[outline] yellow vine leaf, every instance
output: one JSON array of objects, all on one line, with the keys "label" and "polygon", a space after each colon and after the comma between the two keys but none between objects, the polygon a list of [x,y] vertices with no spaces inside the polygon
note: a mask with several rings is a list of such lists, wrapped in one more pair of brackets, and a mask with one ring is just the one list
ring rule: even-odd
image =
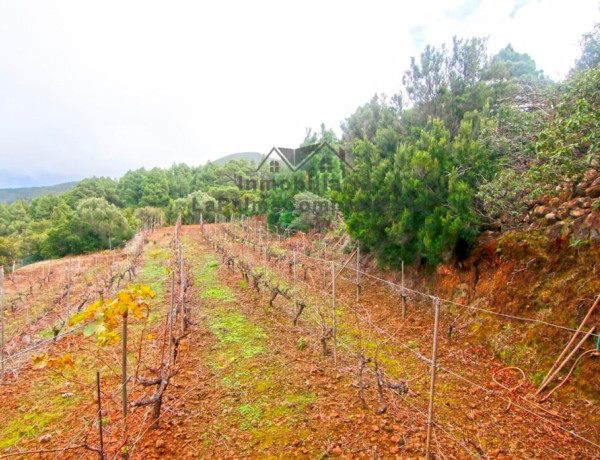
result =
[{"label": "yellow vine leaf", "polygon": [[61,371],[66,369],[68,367],[74,367],[75,363],[73,359],[71,354],[66,354],[61,357],[53,358],[48,361],[48,366],[49,368]]},{"label": "yellow vine leaf", "polygon": [[150,307],[149,300],[155,298],[155,294],[151,287],[145,285],[138,284],[126,286],[128,287],[118,292],[113,299],[105,299],[101,298],[91,305],[87,307],[85,311],[75,314],[69,321],[70,326],[86,321],[95,321],[84,329],[84,336],[95,335],[100,346],[110,345],[118,341],[119,337],[114,331],[119,325],[121,321],[128,313],[140,320],[147,319]]},{"label": "yellow vine leaf", "polygon": [[36,369],[41,369],[46,367],[48,363],[48,356],[45,354],[38,354],[40,355],[36,355],[32,356],[33,366]]}]

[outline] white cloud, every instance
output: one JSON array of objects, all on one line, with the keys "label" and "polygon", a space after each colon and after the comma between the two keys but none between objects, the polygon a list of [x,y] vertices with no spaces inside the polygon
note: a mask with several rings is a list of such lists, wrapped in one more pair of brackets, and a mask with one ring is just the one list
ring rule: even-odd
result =
[{"label": "white cloud", "polygon": [[467,0],[406,2],[309,1],[291,4],[279,2],[194,2],[112,1],[37,1],[0,3],[0,154],[4,165],[0,171],[0,187],[80,178],[92,175],[118,176],[130,168],[164,166],[177,162],[197,164],[237,151],[267,151],[272,145],[295,146],[302,140],[307,125],[317,129],[321,123],[337,129],[340,122],[377,92],[394,93],[400,89],[401,77],[412,55],[417,55],[427,41],[437,44],[450,41],[452,36],[490,35],[489,47],[493,52],[511,42],[518,51],[528,52],[553,79],[564,75],[578,54],[578,39],[599,18],[597,1],[523,0]]}]

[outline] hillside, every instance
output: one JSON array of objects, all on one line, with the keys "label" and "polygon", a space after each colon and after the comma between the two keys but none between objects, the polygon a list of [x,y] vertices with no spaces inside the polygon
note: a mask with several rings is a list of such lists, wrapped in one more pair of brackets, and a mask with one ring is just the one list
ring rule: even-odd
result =
[{"label": "hillside", "polygon": [[238,160],[244,160],[250,163],[254,162],[258,164],[262,160],[264,156],[263,154],[256,152],[243,152],[241,153],[236,153],[224,156],[212,162],[217,165],[223,165],[231,161]]},{"label": "hillside", "polygon": [[[527,271],[513,260],[522,251],[540,251],[507,240],[478,256],[479,276],[467,281],[473,269],[442,266],[430,291],[439,306],[439,325],[424,281],[433,274],[410,268],[405,274],[406,296],[402,296],[400,274],[380,270],[363,258],[357,287],[354,253],[343,250],[353,244],[345,235],[296,234],[284,239],[260,235],[264,219],[224,224],[179,226],[140,233],[125,249],[35,264],[17,271],[13,279],[6,279],[6,297],[11,313],[7,333],[5,388],[0,395],[0,455],[47,458],[98,458],[99,450],[107,458],[173,458],[423,458],[426,448],[432,347],[438,351],[431,449],[436,458],[600,458],[596,445],[600,437],[595,408],[592,359],[580,363],[583,372],[540,400],[532,397],[540,378],[569,337],[572,324],[535,303],[524,309],[503,305],[502,288],[508,286],[508,294],[546,294],[546,285],[537,293],[532,263]],[[565,250],[549,263],[563,282],[552,291],[577,289],[577,266],[576,251]],[[128,321],[111,310],[115,301],[129,310]],[[586,312],[595,284],[579,294]],[[126,377],[127,424],[123,418],[122,384]],[[124,367],[121,354],[124,339],[130,355]],[[98,426],[98,390],[101,394],[102,425]],[[437,347],[432,346],[436,328],[440,330]],[[516,315],[512,319],[496,315],[502,312]]]},{"label": "hillside", "polygon": [[50,194],[58,195],[65,192],[72,190],[78,182],[68,182],[49,186],[30,187],[18,188],[10,188],[0,189],[0,202],[3,203],[10,204],[19,199],[24,199],[29,202],[39,196]]}]

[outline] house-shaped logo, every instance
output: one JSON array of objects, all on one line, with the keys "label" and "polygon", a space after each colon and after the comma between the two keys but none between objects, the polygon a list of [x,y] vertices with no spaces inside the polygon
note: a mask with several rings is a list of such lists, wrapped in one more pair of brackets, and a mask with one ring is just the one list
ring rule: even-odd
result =
[{"label": "house-shaped logo", "polygon": [[[270,172],[279,172],[279,162],[271,157],[274,154],[278,155],[281,161],[293,172],[300,170],[309,162],[309,160],[319,153],[330,153],[338,157],[348,168],[353,169],[346,159],[346,154],[342,148],[335,149],[326,142],[319,143],[294,149],[281,147],[273,147],[269,153],[262,159],[256,170],[257,173],[264,165],[268,160]],[[324,158],[320,169],[331,170],[331,158]]]}]

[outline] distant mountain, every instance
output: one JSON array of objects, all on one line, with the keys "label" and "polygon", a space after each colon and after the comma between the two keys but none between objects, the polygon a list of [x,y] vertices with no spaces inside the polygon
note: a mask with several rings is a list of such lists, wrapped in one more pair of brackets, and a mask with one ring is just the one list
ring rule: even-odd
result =
[{"label": "distant mountain", "polygon": [[[50,186],[27,187],[17,188],[8,188],[0,189],[0,203],[10,204],[19,199],[24,199],[29,202],[33,199],[39,196],[49,194],[60,194],[64,192],[72,190],[78,182],[68,182]],[[257,166],[265,156],[257,152],[243,152],[239,153],[230,154],[213,161],[214,164],[221,166],[231,161],[238,160],[244,160],[250,163],[254,162]]]},{"label": "distant mountain", "polygon": [[59,194],[73,189],[78,182],[73,182],[63,183],[51,186],[30,187],[22,188],[10,188],[0,189],[0,202],[10,204],[19,199],[24,199],[29,202],[33,199],[39,196],[49,194]]},{"label": "distant mountain", "polygon": [[214,164],[219,165],[223,165],[231,161],[236,160],[244,160],[248,162],[253,162],[257,164],[264,158],[263,154],[256,152],[245,152],[241,153],[236,153],[228,155],[213,161]]}]

